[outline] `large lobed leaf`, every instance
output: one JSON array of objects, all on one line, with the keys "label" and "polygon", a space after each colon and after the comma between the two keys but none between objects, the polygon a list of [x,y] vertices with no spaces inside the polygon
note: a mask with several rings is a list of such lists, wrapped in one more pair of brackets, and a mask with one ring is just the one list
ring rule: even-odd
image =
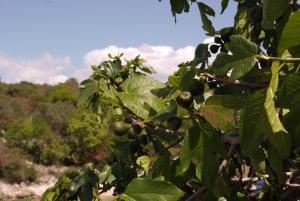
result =
[{"label": "large lobed leaf", "polygon": [[254,66],[256,62],[257,48],[256,44],[242,37],[242,36],[235,35],[230,37],[230,41],[226,45],[227,48],[231,51],[232,55],[224,53],[223,52],[219,54],[213,63],[212,66],[213,69],[216,73],[224,75],[230,70],[232,69],[231,76],[229,77],[233,80],[235,80],[243,76],[251,70]]},{"label": "large lobed leaf", "polygon": [[123,91],[118,93],[120,100],[123,105],[129,109],[138,116],[143,119],[148,119],[149,115],[149,109],[147,108],[147,104],[149,106],[157,112],[161,111],[167,107],[166,102],[151,93],[151,90],[162,88],[164,87],[164,84],[155,79],[148,76],[140,75],[139,76],[135,76],[128,79],[122,83],[121,87]]},{"label": "large lobed leaf", "polygon": [[98,82],[95,80],[91,78],[90,79],[84,80],[81,84],[82,88],[81,89],[81,93],[78,102],[79,105],[89,102],[88,100],[96,93],[98,92]]},{"label": "large lobed leaf", "polygon": [[170,183],[165,181],[148,179],[138,178],[139,179],[134,179],[127,187],[124,193],[120,195],[120,198],[126,201],[176,201],[180,199],[183,195],[183,192],[178,188],[174,185]]}]

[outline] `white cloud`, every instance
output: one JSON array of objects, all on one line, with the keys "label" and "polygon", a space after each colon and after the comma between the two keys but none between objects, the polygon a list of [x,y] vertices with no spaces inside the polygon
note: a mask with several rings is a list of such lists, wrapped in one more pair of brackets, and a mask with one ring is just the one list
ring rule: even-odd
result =
[{"label": "white cloud", "polygon": [[[5,82],[12,83],[23,81],[27,81],[35,83],[43,83],[54,84],[65,81],[70,77],[74,77],[80,81],[87,78],[91,75],[90,65],[96,65],[107,59],[109,53],[114,56],[121,53],[124,53],[123,59],[129,60],[139,55],[147,61],[147,64],[152,66],[158,72],[153,76],[163,81],[166,81],[168,76],[177,70],[178,64],[193,59],[195,47],[187,46],[183,48],[175,49],[169,46],[157,46],[145,44],[138,47],[130,47],[126,48],[115,46],[109,46],[105,48],[92,50],[87,53],[83,58],[84,66],[86,67],[79,69],[71,68],[71,59],[68,57],[55,57],[49,54],[46,54],[36,58],[28,59],[13,58],[0,53],[0,72],[1,80]],[[69,74],[63,74],[67,67]]]},{"label": "white cloud", "polygon": [[0,55],[0,67],[2,80],[9,83],[13,83],[23,81],[27,81],[37,83],[42,83],[55,84],[61,82],[67,81],[67,76],[62,73],[63,70],[71,65],[71,59],[68,57],[60,58],[54,57],[49,54],[45,54],[37,58],[29,59],[22,59],[14,58],[1,54]]},{"label": "white cloud", "polygon": [[91,73],[90,67],[89,66],[98,64],[102,61],[108,59],[108,55],[109,53],[114,56],[120,53],[124,53],[123,59],[124,58],[128,60],[133,58],[139,55],[147,61],[147,64],[151,65],[156,71],[157,73],[155,77],[163,81],[166,81],[168,76],[177,70],[178,64],[185,61],[192,60],[194,56],[194,52],[195,48],[191,46],[187,46],[183,48],[178,49],[174,49],[169,46],[156,46],[145,44],[138,47],[130,47],[126,48],[114,46],[110,46],[102,49],[96,49],[89,52],[84,56],[84,62],[87,68],[80,69],[74,72],[72,75],[80,80],[87,78]]}]

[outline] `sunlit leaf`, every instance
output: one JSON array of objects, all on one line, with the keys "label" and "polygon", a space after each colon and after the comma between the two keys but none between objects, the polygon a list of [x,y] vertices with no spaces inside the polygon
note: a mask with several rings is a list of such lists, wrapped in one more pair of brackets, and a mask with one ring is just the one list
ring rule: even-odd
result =
[{"label": "sunlit leaf", "polygon": [[137,165],[138,165],[144,169],[146,173],[149,171],[151,163],[151,159],[147,156],[143,155],[145,156],[140,156],[136,161]]},{"label": "sunlit leaf", "polygon": [[221,106],[225,108],[235,109],[239,109],[244,106],[242,105],[244,104],[242,99],[234,96],[226,95],[212,95],[214,96],[210,96],[205,102],[205,106]]},{"label": "sunlit leaf", "polygon": [[122,104],[133,112],[138,116],[146,120],[149,116],[149,111],[145,104],[149,105],[153,109],[157,112],[166,108],[167,104],[161,99],[152,94],[151,90],[162,88],[164,87],[164,84],[155,79],[148,76],[141,75],[139,76],[135,76],[124,81],[121,86],[123,90],[122,92],[118,93],[118,95]]},{"label": "sunlit leaf", "polygon": [[146,179],[138,178],[140,179],[135,179],[130,183],[129,184],[123,194],[120,195],[120,198],[126,201],[177,201],[183,196],[183,192],[178,188],[174,185],[170,183],[165,181],[157,180]]},{"label": "sunlit leaf", "polygon": [[251,70],[254,66],[256,62],[257,47],[256,44],[240,36],[235,35],[230,37],[230,42],[228,42],[226,47],[231,51],[232,55],[221,52],[217,57],[213,63],[212,66],[213,69],[216,73],[224,75],[228,73],[228,71],[232,69],[232,71],[230,77],[233,81],[243,76]]}]

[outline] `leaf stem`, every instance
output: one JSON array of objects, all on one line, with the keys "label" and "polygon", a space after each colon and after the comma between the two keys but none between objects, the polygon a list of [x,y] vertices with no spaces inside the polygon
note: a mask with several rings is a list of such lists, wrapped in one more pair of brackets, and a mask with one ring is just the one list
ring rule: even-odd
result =
[{"label": "leaf stem", "polygon": [[271,61],[275,61],[290,62],[299,62],[300,60],[300,58],[288,58],[272,57],[264,55],[259,55],[258,58],[261,59]]}]

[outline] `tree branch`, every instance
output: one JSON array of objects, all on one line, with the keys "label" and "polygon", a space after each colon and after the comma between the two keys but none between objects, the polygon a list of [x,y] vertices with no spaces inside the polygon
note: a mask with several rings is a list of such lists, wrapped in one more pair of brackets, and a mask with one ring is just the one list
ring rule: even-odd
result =
[{"label": "tree branch", "polygon": [[260,55],[259,54],[258,59],[268,60],[271,61],[275,61],[290,62],[299,62],[300,60],[300,58],[288,58],[272,57],[264,55]]},{"label": "tree branch", "polygon": [[300,184],[294,183],[286,183],[285,186],[290,189],[299,189],[300,191]]},{"label": "tree branch", "polygon": [[184,138],[183,136],[181,137],[175,142],[174,143],[169,145],[170,146],[165,147],[165,148],[162,152],[168,151],[169,149],[179,144]]},{"label": "tree branch", "polygon": [[202,198],[208,190],[205,186],[203,186],[197,190],[193,195],[186,200],[187,201],[198,201],[202,199]]},{"label": "tree branch", "polygon": [[267,88],[268,86],[268,84],[264,84],[250,83],[238,80],[231,80],[227,77],[221,77],[215,74],[209,72],[203,71],[204,75],[208,77],[216,80],[222,82],[226,83],[243,87],[253,89],[260,89]]}]

